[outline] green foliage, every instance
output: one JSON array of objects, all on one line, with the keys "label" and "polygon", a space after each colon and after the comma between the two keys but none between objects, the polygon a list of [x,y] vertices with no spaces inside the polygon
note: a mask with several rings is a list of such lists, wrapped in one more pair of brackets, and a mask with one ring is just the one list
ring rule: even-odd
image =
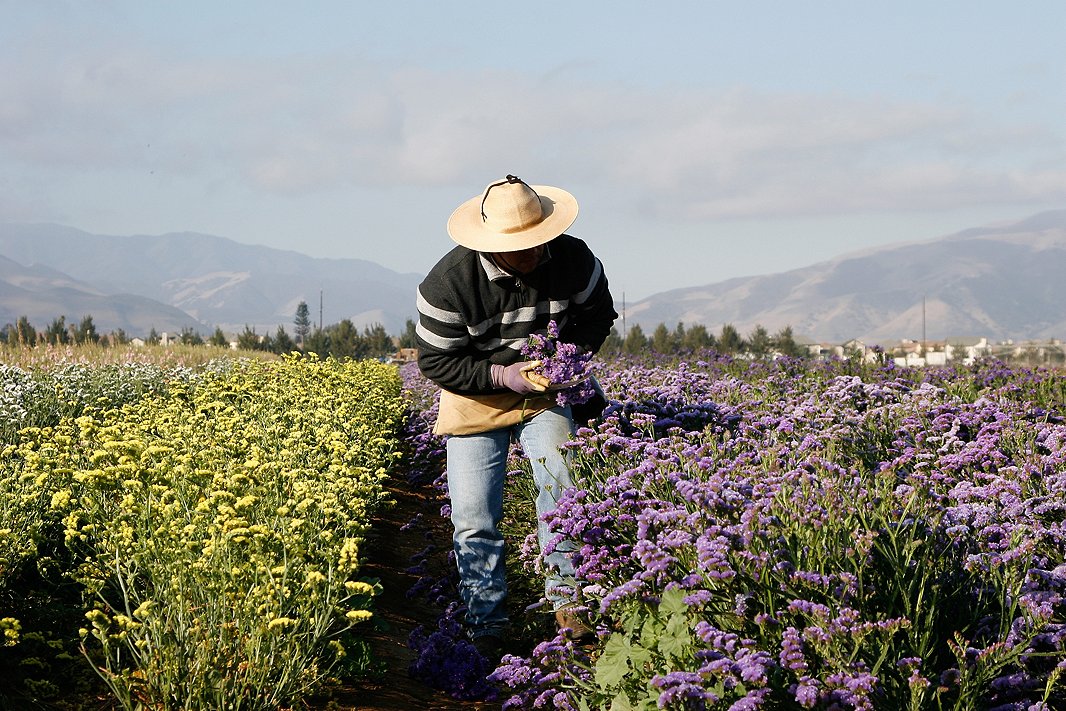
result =
[{"label": "green foliage", "polygon": [[671,333],[663,323],[660,323],[653,333],[650,344],[652,349],[658,353],[670,353],[676,351],[678,344]]},{"label": "green foliage", "polygon": [[701,324],[695,324],[685,331],[684,338],[682,343],[685,348],[695,350],[715,347],[716,343],[716,339],[707,331],[706,327]]},{"label": "green foliage", "polygon": [[806,350],[795,342],[792,327],[786,326],[772,336],[763,326],[757,324],[747,338],[743,338],[733,324],[725,324],[717,337],[709,332],[703,324],[694,324],[688,327],[680,321],[672,331],[663,323],[658,323],[649,339],[639,324],[632,326],[624,341],[614,328],[601,349],[601,355],[613,355],[619,353],[638,355],[645,353],[649,348],[656,353],[665,355],[710,349],[715,349],[724,354],[731,355],[745,354],[757,359],[781,356],[798,358],[806,356]]},{"label": "green foliage", "polygon": [[227,337],[220,327],[216,327],[215,331],[207,342],[211,345],[219,347],[229,347],[229,341]]},{"label": "green foliage", "polygon": [[97,332],[91,315],[86,315],[81,321],[78,326],[74,331],[73,339],[75,343],[82,344],[90,344],[97,343],[100,339],[99,335]]},{"label": "green foliage", "polygon": [[773,336],[772,341],[773,348],[779,353],[787,357],[800,357],[805,355],[805,351],[796,343],[791,326],[786,326]]},{"label": "green foliage", "polygon": [[650,344],[639,323],[630,328],[629,332],[626,336],[622,350],[625,354],[636,355],[644,353]]},{"label": "green foliage", "polygon": [[417,342],[416,331],[417,325],[415,321],[408,318],[405,322],[405,328],[403,333],[399,336],[398,345],[401,348],[417,348]]},{"label": "green foliage", "polygon": [[306,339],[311,331],[311,320],[308,306],[305,301],[300,301],[295,312],[294,323],[294,332],[297,344],[303,349],[306,345]]},{"label": "green foliage", "polygon": [[184,327],[178,337],[178,342],[184,345],[190,345],[195,346],[204,344],[204,340],[198,332],[189,327]]},{"label": "green foliage", "polygon": [[753,356],[757,358],[761,358],[766,357],[770,353],[773,346],[773,342],[767,330],[762,325],[756,325],[750,333],[746,342],[747,346],[746,350]]},{"label": "green foliage", "polygon": [[51,322],[44,333],[44,337],[47,342],[57,345],[69,343],[70,339],[66,322],[66,316],[60,315]]},{"label": "green foliage", "polygon": [[[594,680],[596,691],[582,698],[586,703],[609,702],[611,709],[653,710],[659,707],[660,691],[648,681],[656,674],[664,675],[681,668],[693,658],[699,643],[695,630],[700,618],[699,610],[686,604],[684,591],[676,588],[664,592],[658,602],[651,601],[645,606],[631,608],[626,616],[617,622],[619,630],[611,633],[594,665]],[[710,689],[722,694],[725,688]]]},{"label": "green foliage", "polygon": [[614,355],[622,352],[624,342],[617,328],[612,327],[599,352],[604,355]]},{"label": "green foliage", "polygon": [[728,354],[735,354],[740,352],[745,348],[745,343],[734,325],[729,323],[723,325],[719,336],[717,340],[717,348],[722,352]]},{"label": "green foliage", "polygon": [[9,330],[9,334],[7,338],[7,342],[12,345],[31,346],[37,343],[38,339],[38,333],[35,328],[31,325],[26,316],[20,316],[17,322],[13,328]]},{"label": "green foliage", "polygon": [[287,333],[283,326],[279,325],[272,342],[272,351],[279,354],[286,354],[291,353],[297,350],[297,344]]},{"label": "green foliage", "polygon": [[245,350],[270,350],[264,346],[264,338],[258,335],[253,327],[246,324],[244,330],[238,335],[237,342],[238,349]]}]

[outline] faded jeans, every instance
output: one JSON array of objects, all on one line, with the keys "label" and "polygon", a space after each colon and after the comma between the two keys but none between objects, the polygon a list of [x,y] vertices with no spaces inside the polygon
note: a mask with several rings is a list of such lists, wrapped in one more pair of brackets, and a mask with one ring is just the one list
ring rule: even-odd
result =
[{"label": "faded jeans", "polygon": [[[483,433],[448,437],[447,443],[447,475],[453,527],[453,542],[460,579],[460,594],[467,607],[467,624],[472,638],[488,633],[503,634],[508,624],[503,537],[498,528],[503,514],[503,498],[507,459],[512,438],[521,443],[525,455],[530,461],[538,494],[535,504],[538,520],[538,541],[542,551],[552,537],[541,517],[555,508],[558,495],[571,485],[568,456],[559,448],[573,436],[573,420],[568,406],[549,409],[520,424]],[[574,544],[565,540],[546,559],[545,596],[555,609],[568,600],[564,590],[573,585],[573,568],[569,556]]]}]

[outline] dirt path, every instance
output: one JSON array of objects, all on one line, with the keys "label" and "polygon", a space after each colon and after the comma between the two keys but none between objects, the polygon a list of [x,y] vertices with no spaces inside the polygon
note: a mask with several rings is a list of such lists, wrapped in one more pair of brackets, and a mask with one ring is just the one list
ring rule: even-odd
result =
[{"label": "dirt path", "polygon": [[[449,710],[456,709],[499,709],[501,704],[456,700],[411,678],[407,671],[415,656],[406,644],[412,630],[420,624],[435,629],[440,610],[420,598],[408,598],[407,593],[421,576],[404,571],[413,565],[411,558],[433,543],[441,553],[427,560],[430,575],[444,575],[450,565],[443,546],[449,545],[451,534],[448,522],[439,515],[441,502],[428,494],[432,489],[428,485],[416,487],[395,481],[390,490],[397,504],[374,519],[372,530],[362,548],[366,558],[363,570],[366,576],[380,578],[384,593],[376,599],[377,614],[386,626],[369,634],[375,657],[387,665],[387,673],[383,681],[363,684],[332,694],[329,708],[338,711],[393,711],[417,709]],[[420,512],[422,517],[418,525],[403,529]]]}]

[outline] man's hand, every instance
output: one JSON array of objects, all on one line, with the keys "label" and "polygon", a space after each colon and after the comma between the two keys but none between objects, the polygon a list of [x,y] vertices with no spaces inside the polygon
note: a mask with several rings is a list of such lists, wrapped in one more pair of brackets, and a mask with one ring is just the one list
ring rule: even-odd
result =
[{"label": "man's hand", "polygon": [[521,362],[506,366],[495,364],[491,364],[491,374],[494,387],[499,388],[506,388],[520,394],[527,394],[535,392],[543,392],[551,383],[550,379],[531,371],[540,365],[540,361],[531,361],[527,362]]},{"label": "man's hand", "polygon": [[535,371],[532,369],[540,365],[540,361],[533,361],[530,367],[522,370],[522,376],[527,380],[537,387],[538,391],[543,391],[552,385],[552,381],[547,377]]}]

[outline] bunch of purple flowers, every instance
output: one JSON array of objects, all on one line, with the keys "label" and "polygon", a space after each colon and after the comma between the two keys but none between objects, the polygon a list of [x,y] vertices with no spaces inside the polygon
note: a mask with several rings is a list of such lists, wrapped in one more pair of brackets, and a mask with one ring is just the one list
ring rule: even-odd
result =
[{"label": "bunch of purple flowers", "polygon": [[580,660],[538,656],[507,660],[491,677],[511,693],[504,708],[544,708],[547,693],[567,695],[555,708],[605,708],[619,699],[639,708],[815,709],[988,708],[1016,711],[1064,708],[1066,663],[1066,521],[1066,431],[1062,373],[1009,371],[988,364],[949,371],[857,368],[845,361],[747,363],[716,358],[682,364],[645,358],[608,360],[599,372],[611,405],[595,428],[581,429],[573,442],[575,487],[564,492],[545,521],[558,540],[575,541],[576,601],[588,607],[601,633],[596,649]]},{"label": "bunch of purple flowers", "polygon": [[588,367],[592,355],[575,344],[559,342],[559,325],[553,320],[548,323],[546,334],[533,334],[523,347],[521,352],[526,358],[541,363],[534,371],[548,379],[554,384],[566,383],[581,379],[571,387],[553,391],[557,402],[560,406],[581,404],[587,402],[595,393],[595,388],[590,378],[583,377],[589,374]]}]

